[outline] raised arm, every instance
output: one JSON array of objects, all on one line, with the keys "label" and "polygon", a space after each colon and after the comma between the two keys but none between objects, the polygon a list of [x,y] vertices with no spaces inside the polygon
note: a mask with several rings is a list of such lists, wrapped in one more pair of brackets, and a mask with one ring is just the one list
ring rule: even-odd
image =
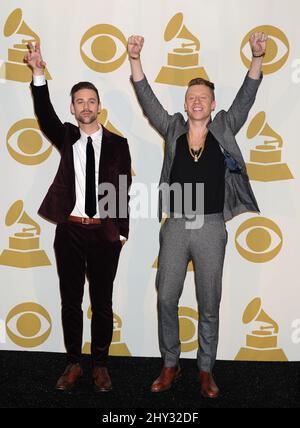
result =
[{"label": "raised arm", "polygon": [[268,36],[261,32],[257,33],[253,33],[249,39],[252,53],[252,60],[250,68],[245,80],[234,101],[227,113],[227,119],[234,135],[237,134],[246,121],[250,110],[255,100],[257,91],[262,79],[262,72],[263,58],[266,52],[267,40]]},{"label": "raised arm", "polygon": [[156,97],[145,76],[143,70],[140,56],[144,43],[144,38],[140,36],[131,36],[128,40],[128,55],[131,68],[132,78],[133,85],[139,102],[145,115],[148,119],[153,127],[163,136],[165,137],[172,117],[163,107]]},{"label": "raised arm", "polygon": [[249,43],[250,43],[252,54],[252,60],[249,72],[249,77],[256,80],[260,79],[263,62],[263,59],[265,55],[266,51],[267,43],[268,36],[262,32],[258,32],[251,35]]},{"label": "raised arm", "polygon": [[60,150],[62,146],[65,130],[64,126],[56,114],[51,102],[44,72],[46,63],[43,61],[39,43],[34,44],[28,43],[29,53],[25,56],[24,60],[32,70],[33,74],[33,80],[31,84],[35,113],[38,119],[41,130],[54,145]]}]

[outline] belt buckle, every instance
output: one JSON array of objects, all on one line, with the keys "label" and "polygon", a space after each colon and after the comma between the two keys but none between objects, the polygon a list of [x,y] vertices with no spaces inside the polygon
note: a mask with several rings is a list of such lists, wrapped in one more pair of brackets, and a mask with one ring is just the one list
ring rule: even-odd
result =
[{"label": "belt buckle", "polygon": [[88,218],[82,218],[81,223],[83,224],[87,224],[85,225],[90,224],[90,219]]}]

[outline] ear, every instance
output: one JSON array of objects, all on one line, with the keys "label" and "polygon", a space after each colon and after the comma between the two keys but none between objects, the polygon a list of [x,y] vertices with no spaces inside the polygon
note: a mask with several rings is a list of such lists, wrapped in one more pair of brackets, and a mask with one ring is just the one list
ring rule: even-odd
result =
[{"label": "ear", "polygon": [[215,100],[212,102],[211,109],[213,112],[216,108],[216,102]]},{"label": "ear", "polygon": [[75,111],[73,103],[71,103],[70,108],[71,114],[74,115],[75,113]]},{"label": "ear", "polygon": [[184,103],[184,111],[187,112],[187,105],[188,104]]},{"label": "ear", "polygon": [[99,115],[102,110],[102,106],[100,101],[98,108],[98,113]]}]

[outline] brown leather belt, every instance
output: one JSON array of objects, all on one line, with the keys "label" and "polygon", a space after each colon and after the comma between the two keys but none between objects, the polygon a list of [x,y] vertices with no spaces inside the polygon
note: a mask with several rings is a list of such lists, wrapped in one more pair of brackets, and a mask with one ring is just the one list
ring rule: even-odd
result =
[{"label": "brown leather belt", "polygon": [[68,219],[68,221],[82,224],[87,225],[98,225],[102,222],[100,218],[88,218],[73,216],[69,216]]}]

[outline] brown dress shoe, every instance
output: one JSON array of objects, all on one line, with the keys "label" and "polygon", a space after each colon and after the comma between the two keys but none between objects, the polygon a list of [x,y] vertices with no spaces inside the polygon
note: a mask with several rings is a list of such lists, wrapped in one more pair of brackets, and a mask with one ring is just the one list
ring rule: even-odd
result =
[{"label": "brown dress shoe", "polygon": [[220,392],[219,389],[216,384],[211,373],[200,371],[199,375],[200,379],[201,389],[201,393],[203,397],[208,398],[214,399],[218,397]]},{"label": "brown dress shoe", "polygon": [[93,376],[95,388],[96,393],[97,392],[108,392],[112,390],[112,384],[108,371],[106,367],[95,367],[93,370]]},{"label": "brown dress shoe", "polygon": [[72,389],[75,385],[77,380],[81,377],[83,373],[81,368],[79,364],[69,364],[63,374],[58,380],[56,384],[56,389],[59,390],[64,391],[68,391]]},{"label": "brown dress shoe", "polygon": [[154,382],[151,387],[151,392],[153,392],[157,393],[166,391],[170,389],[175,381],[175,380],[179,378],[181,374],[181,370],[179,366],[175,367],[163,367],[163,368],[160,375]]}]

